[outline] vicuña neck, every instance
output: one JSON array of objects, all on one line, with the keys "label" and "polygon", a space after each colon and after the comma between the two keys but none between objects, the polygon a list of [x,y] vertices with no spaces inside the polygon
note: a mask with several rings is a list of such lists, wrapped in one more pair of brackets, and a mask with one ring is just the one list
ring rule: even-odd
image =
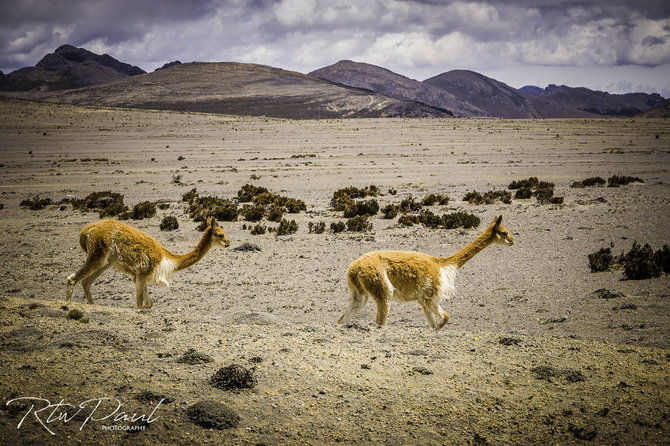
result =
[{"label": "vicu\u00f1a neck", "polygon": [[177,264],[175,271],[183,270],[193,265],[202,259],[210,249],[212,245],[212,231],[207,229],[197,246],[191,251],[185,254],[174,254],[170,253]]},{"label": "vicu\u00f1a neck", "polygon": [[472,242],[451,256],[437,259],[443,264],[455,264],[459,268],[461,267],[481,251],[491,244],[490,231],[487,229]]}]

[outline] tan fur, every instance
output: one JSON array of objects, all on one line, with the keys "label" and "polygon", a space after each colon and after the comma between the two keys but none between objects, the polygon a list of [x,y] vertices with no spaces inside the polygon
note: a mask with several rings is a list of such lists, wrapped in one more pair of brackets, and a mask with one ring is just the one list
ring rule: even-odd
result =
[{"label": "tan fur", "polygon": [[153,304],[147,289],[147,282],[168,286],[172,273],[189,267],[196,263],[214,246],[228,247],[230,243],[223,230],[214,219],[208,220],[208,225],[200,241],[194,250],[186,254],[180,255],[171,253],[152,237],[127,224],[112,219],[108,219],[86,225],[80,232],[80,246],[87,255],[84,265],[75,273],[67,278],[66,300],[70,301],[75,284],[80,281],[88,303],[93,304],[90,287],[93,283],[105,270],[111,266],[132,277],[136,287],[136,308],[150,308]]},{"label": "tan fur", "polygon": [[[487,229],[471,243],[450,257],[435,257],[417,252],[393,251],[376,251],[365,254],[351,263],[347,276],[350,293],[350,305],[337,324],[346,324],[359,312],[371,296],[377,305],[376,323],[382,327],[386,322],[391,298],[404,302],[416,300],[422,307],[431,328],[440,329],[447,323],[449,316],[440,306],[440,301],[451,297],[454,292],[454,279],[456,271],[479,252],[491,244],[512,245],[514,240],[505,227],[501,224],[502,216],[494,219]],[[439,324],[434,318],[438,318]]]}]

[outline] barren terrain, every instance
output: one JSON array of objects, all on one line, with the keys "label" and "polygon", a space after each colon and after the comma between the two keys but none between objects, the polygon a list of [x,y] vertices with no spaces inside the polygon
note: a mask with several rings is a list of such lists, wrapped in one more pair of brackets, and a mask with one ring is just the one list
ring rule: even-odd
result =
[{"label": "barren terrain", "polygon": [[[670,242],[670,121],[648,119],[602,120],[399,119],[293,120],[81,107],[0,99],[0,437],[4,444],[360,444],[667,444],[670,440],[670,277],[625,281],[620,270],[590,273],[587,255],[607,246],[616,254],[629,250],[634,240],[657,250]],[[177,253],[191,251],[202,235],[186,213],[182,195],[190,191],[232,199],[245,183],[306,201],[308,211],[284,216],[298,223],[298,233],[251,235],[244,220],[220,222],[232,244],[229,249],[215,249],[193,267],[175,274],[171,288],[149,287],[155,305],[149,310],[135,310],[134,286],[130,278],[110,269],[93,286],[94,305],[87,305],[79,285],[71,302],[65,302],[65,278],[84,263],[78,235],[83,225],[99,219],[97,212],[83,212],[66,205],[30,211],[19,203],[37,196],[55,201],[109,190],[123,194],[129,206],[146,200],[170,204],[153,218],[129,222]],[[456,278],[457,297],[442,305],[452,318],[442,331],[431,331],[418,304],[392,302],[387,327],[377,328],[373,301],[346,327],[334,324],[349,304],[345,269],[359,254],[378,249],[414,250],[447,256],[471,241],[499,214],[517,241],[512,247],[491,246],[464,266]],[[381,206],[434,192],[449,195],[449,205],[430,207],[437,215],[462,210],[482,218],[477,229],[430,229],[420,225],[406,227],[374,215],[372,232],[308,233],[308,223],[344,221],[329,204],[335,189],[376,185],[384,195],[376,198]],[[466,192],[507,188],[510,182],[532,176],[555,183],[555,194],[564,197],[563,204],[539,204],[535,198],[475,206],[462,200]],[[241,417],[237,427],[210,430],[193,423],[185,410],[202,399],[223,402]],[[217,369],[232,364],[255,368],[257,386],[229,392],[209,384]],[[570,188],[573,181],[615,175],[633,175],[645,181],[619,187]],[[189,349],[211,356],[213,362],[192,365],[176,361]],[[167,214],[178,218],[178,231],[162,232],[158,225]],[[233,250],[246,242],[257,244],[261,251]],[[84,312],[80,321],[66,317],[73,308]],[[614,293],[609,299],[593,293],[603,288]],[[146,415],[144,424],[127,420],[133,415]],[[86,407],[71,420],[79,403]]]}]

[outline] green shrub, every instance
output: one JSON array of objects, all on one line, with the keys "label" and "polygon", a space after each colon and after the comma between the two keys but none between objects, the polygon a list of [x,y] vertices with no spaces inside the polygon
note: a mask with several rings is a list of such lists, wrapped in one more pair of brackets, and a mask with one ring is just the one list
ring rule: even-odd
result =
[{"label": "green shrub", "polygon": [[407,214],[403,214],[398,220],[398,223],[404,226],[412,226],[415,224],[419,224],[419,220],[417,216]]},{"label": "green shrub", "polygon": [[150,218],[156,215],[156,206],[153,202],[145,201],[137,204],[133,207],[132,211],[127,211],[119,214],[119,218],[123,220],[129,219],[137,220],[141,220],[145,218]]},{"label": "green shrub", "polygon": [[399,211],[399,205],[389,204],[381,209],[382,217],[382,218],[387,219],[392,219],[396,217],[398,215]]},{"label": "green shrub", "polygon": [[611,253],[611,248],[603,248],[598,251],[588,255],[589,265],[591,272],[600,272],[609,270],[609,269],[614,262],[614,258]]},{"label": "green shrub", "polygon": [[282,219],[276,231],[276,236],[287,235],[292,234],[297,232],[298,226],[295,220],[287,221],[286,219]]},{"label": "green shrub", "polygon": [[326,227],[325,222],[319,222],[317,223],[309,222],[308,226],[309,230],[309,233],[321,234],[325,231]]},{"label": "green shrub", "polygon": [[481,221],[480,218],[472,214],[469,214],[465,212],[453,212],[455,213],[445,214],[442,217],[442,226],[446,229],[453,229],[460,228],[467,229],[474,228],[478,227]]},{"label": "green shrub", "polygon": [[[563,197],[558,197],[554,196],[554,183],[550,182],[541,181],[536,177],[531,177],[525,180],[512,181],[508,187],[510,189],[515,190],[516,188],[515,198],[520,199],[528,199],[535,196],[540,204],[563,204]],[[503,202],[507,203],[510,201],[504,201],[508,198],[506,196]]]},{"label": "green shrub", "polygon": [[220,221],[236,221],[238,217],[238,209],[236,204],[229,200],[220,198],[215,196],[200,196],[196,193],[192,194],[189,193],[189,205],[187,211],[192,220],[198,222],[206,222],[208,217],[213,217]]},{"label": "green shrub", "polygon": [[253,222],[258,222],[264,217],[265,213],[265,209],[263,206],[255,205],[245,205],[240,209],[240,214],[244,216],[245,220]]},{"label": "green shrub", "polygon": [[626,279],[633,280],[637,280],[648,279],[658,277],[662,274],[663,268],[656,263],[656,259],[652,248],[647,244],[641,247],[637,242],[633,242],[632,249],[618,260],[622,265],[624,269],[624,275]]},{"label": "green shrub", "polygon": [[337,222],[333,222],[330,224],[330,228],[333,233],[338,233],[344,231],[346,228],[345,222],[339,221]]},{"label": "green shrub", "polygon": [[354,202],[347,206],[344,210],[344,218],[351,218],[357,216],[361,216],[365,215],[370,216],[375,214],[379,212],[379,207],[378,202],[374,199],[366,201],[358,201]]},{"label": "green shrub", "polygon": [[525,180],[512,181],[509,185],[507,189],[519,189],[524,187],[534,189],[539,185],[539,181],[537,177],[531,177]]},{"label": "green shrub", "polygon": [[487,192],[482,195],[476,191],[470,192],[464,196],[463,201],[467,201],[471,204],[493,204],[494,202],[501,201],[506,204],[511,203],[511,192],[504,190],[492,190]]},{"label": "green shrub", "polygon": [[449,202],[449,198],[445,195],[432,193],[425,196],[421,202],[423,206],[432,206],[436,203],[439,205],[447,205]]},{"label": "green shrub", "polygon": [[252,227],[250,233],[250,234],[255,235],[260,235],[265,234],[267,228],[266,227],[266,226],[260,223],[258,223],[258,224]]},{"label": "green shrub", "polygon": [[285,210],[286,209],[282,206],[276,205],[272,205],[267,209],[266,214],[266,218],[270,221],[276,222],[280,222],[284,214]]},{"label": "green shrub", "polygon": [[585,179],[581,181],[576,181],[570,186],[573,188],[581,188],[595,186],[602,186],[606,184],[606,180],[598,176],[599,177],[592,177]]},{"label": "green shrub", "polygon": [[608,178],[607,187],[617,187],[621,185],[627,185],[633,182],[637,182],[644,183],[642,179],[638,177],[613,175],[612,177]]},{"label": "green shrub", "polygon": [[655,253],[654,256],[655,261],[663,271],[663,272],[670,275],[670,248],[668,245],[664,245],[663,248]]},{"label": "green shrub", "polygon": [[361,189],[351,186],[339,189],[334,192],[331,201],[331,206],[338,211],[344,211],[347,205],[357,198],[364,198],[368,196],[372,196],[375,197],[379,195],[379,189],[374,184]]},{"label": "green shrub", "polygon": [[408,197],[402,200],[399,206],[399,210],[403,212],[414,212],[419,210],[423,207],[421,203],[414,200],[415,199],[411,196]]},{"label": "green shrub", "polygon": [[346,226],[348,231],[353,232],[370,232],[373,228],[373,224],[368,221],[367,215],[357,215],[347,220]]},{"label": "green shrub", "polygon": [[170,231],[177,230],[179,227],[178,221],[176,217],[172,216],[165,216],[162,220],[159,226],[159,227],[161,231]]},{"label": "green shrub", "polygon": [[20,207],[27,207],[31,210],[39,210],[44,209],[46,206],[54,204],[50,198],[41,198],[37,195],[30,199],[26,199],[20,202]]},{"label": "green shrub", "polygon": [[262,187],[246,184],[237,192],[237,197],[239,202],[249,202],[253,201],[259,195],[265,193],[269,193],[268,188]]}]

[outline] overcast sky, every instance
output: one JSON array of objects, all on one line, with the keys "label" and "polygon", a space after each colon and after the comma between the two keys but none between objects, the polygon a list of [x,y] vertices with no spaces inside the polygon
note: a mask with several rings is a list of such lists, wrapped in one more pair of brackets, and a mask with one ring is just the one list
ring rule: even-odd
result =
[{"label": "overcast sky", "polygon": [[543,87],[550,83],[586,87],[617,93],[635,91],[656,92],[670,98],[670,0],[595,0],[573,1],[538,0],[468,1],[416,0],[201,0],[2,0],[0,4],[0,70],[7,73],[21,67],[34,65],[46,54],[67,43],[101,54],[105,53],[150,72],[169,61],[230,61],[259,63],[306,73],[344,59],[375,64],[411,78],[422,80],[453,69],[471,69],[516,87],[531,84]]}]

